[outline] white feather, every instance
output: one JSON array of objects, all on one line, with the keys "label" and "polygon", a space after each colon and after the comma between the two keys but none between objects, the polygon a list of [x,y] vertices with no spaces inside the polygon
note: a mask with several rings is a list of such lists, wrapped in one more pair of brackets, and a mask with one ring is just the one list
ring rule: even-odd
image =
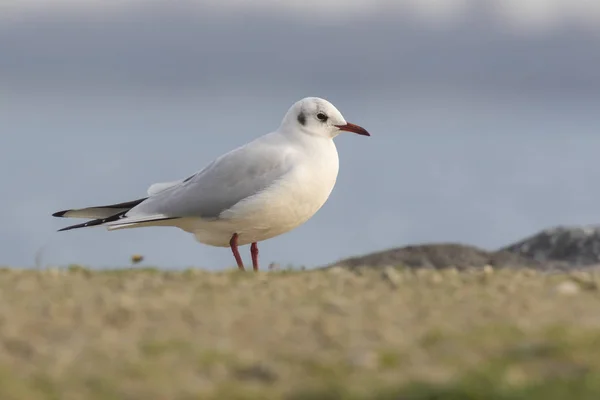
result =
[{"label": "white feather", "polygon": [[67,212],[62,216],[65,218],[89,218],[87,219],[107,218],[120,212],[127,211],[129,208],[109,208],[93,207],[88,208],[76,209]]},{"label": "white feather", "polygon": [[180,179],[175,181],[167,182],[156,183],[150,186],[147,191],[148,195],[151,196],[155,195],[168,189],[178,185],[182,183],[184,179]]},{"label": "white feather", "polygon": [[174,219],[170,219],[168,216],[161,214],[156,214],[154,215],[128,217],[115,221],[103,224],[108,230],[112,230],[130,228],[145,226],[152,226],[169,225],[173,224]]}]

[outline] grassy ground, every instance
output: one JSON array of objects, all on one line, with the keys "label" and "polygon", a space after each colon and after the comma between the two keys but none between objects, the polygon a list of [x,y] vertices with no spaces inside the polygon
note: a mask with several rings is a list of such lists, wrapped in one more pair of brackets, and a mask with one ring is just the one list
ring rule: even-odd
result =
[{"label": "grassy ground", "polygon": [[79,268],[40,271],[0,270],[0,398],[4,400],[81,399],[97,400],[120,399],[401,399],[405,400],[438,399],[600,399],[600,277],[589,271],[569,274],[545,274],[528,270],[494,270],[490,268],[468,271],[445,270],[359,269],[351,271],[338,268],[317,271],[242,273],[235,271],[212,273],[199,271],[167,272],[146,269],[94,272]]}]

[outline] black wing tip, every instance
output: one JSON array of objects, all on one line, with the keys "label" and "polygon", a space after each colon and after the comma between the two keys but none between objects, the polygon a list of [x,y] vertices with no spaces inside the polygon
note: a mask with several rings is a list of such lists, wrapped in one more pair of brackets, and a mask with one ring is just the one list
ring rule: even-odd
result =
[{"label": "black wing tip", "polygon": [[87,222],[74,225],[68,226],[57,231],[59,232],[79,228],[89,227],[101,225],[108,222],[112,222],[122,218],[126,213],[126,211],[124,211],[107,218],[95,219]]},{"label": "black wing tip", "polygon": [[90,225],[87,224],[89,223],[82,223],[84,224],[80,224],[68,226],[64,228],[57,230],[57,232],[61,232],[70,230],[78,228],[82,228]]},{"label": "black wing tip", "polygon": [[61,232],[70,230],[75,229],[94,226],[100,225],[105,222],[107,222],[103,219],[96,219],[98,220],[94,220],[87,222],[79,224],[68,226],[64,228],[58,230],[57,232]]},{"label": "black wing tip", "polygon": [[[102,225],[108,222],[112,222],[117,220],[124,216],[126,212],[123,212],[108,218],[92,220],[87,222],[69,226],[58,230],[57,232],[67,231],[69,230],[81,228],[97,226]],[[147,221],[143,221],[140,223],[149,222],[164,221],[169,220],[178,219],[182,217],[162,217],[164,218],[159,218]],[[132,222],[131,224],[136,224],[136,222]]]},{"label": "black wing tip", "polygon": [[64,217],[64,215],[68,212],[72,210],[62,210],[64,211],[59,211],[52,214],[53,217]]},{"label": "black wing tip", "polygon": [[[103,206],[89,207],[90,208],[114,209],[121,209],[126,208],[130,209],[138,205],[147,199],[149,197],[145,197],[136,200]],[[72,208],[67,210],[59,211],[52,214],[53,217],[64,217],[66,213],[74,210]]]}]

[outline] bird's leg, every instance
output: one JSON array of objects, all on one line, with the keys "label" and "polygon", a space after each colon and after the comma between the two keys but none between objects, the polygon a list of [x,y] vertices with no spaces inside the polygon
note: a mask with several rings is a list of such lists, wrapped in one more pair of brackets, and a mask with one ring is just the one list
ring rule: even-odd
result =
[{"label": "bird's leg", "polygon": [[245,271],[245,270],[241,256],[238,249],[238,234],[234,233],[231,238],[230,242],[230,246],[237,263],[238,268],[243,271]]},{"label": "bird's leg", "polygon": [[258,259],[259,252],[257,244],[257,242],[253,242],[251,245],[251,252],[253,267],[254,271],[258,271],[259,270]]}]

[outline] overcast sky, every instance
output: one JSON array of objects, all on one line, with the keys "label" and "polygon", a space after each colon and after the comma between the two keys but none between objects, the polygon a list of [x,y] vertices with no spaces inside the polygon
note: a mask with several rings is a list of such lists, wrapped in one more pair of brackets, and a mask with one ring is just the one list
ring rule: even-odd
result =
[{"label": "overcast sky", "polygon": [[542,1],[473,0],[419,1],[272,1],[189,1],[173,2],[143,1],[58,1],[4,1],[0,21],[0,84],[17,87],[21,90],[46,86],[68,90],[115,87],[203,90],[207,86],[228,84],[281,86],[282,82],[326,86],[396,87],[453,85],[466,89],[492,89],[580,91],[598,92],[600,79],[600,3],[587,1],[550,0]]},{"label": "overcast sky", "polygon": [[66,13],[83,13],[96,16],[109,15],[126,11],[136,12],[147,6],[157,7],[161,4],[167,4],[170,9],[174,4],[193,13],[201,14],[219,12],[223,15],[243,13],[251,9],[264,13],[286,14],[308,19],[320,18],[340,20],[350,17],[357,18],[376,15],[383,13],[406,14],[421,21],[436,24],[443,22],[453,22],[475,12],[485,10],[497,20],[505,24],[527,29],[553,28],[567,22],[594,27],[600,19],[600,7],[596,2],[585,0],[392,0],[289,0],[285,1],[273,0],[183,0],[176,3],[152,0],[3,0],[0,4],[3,18],[9,19],[39,13],[62,15]]},{"label": "overcast sky", "polygon": [[1,0],[0,5],[0,152],[4,165],[0,175],[6,193],[0,200],[1,263],[32,266],[36,252],[46,246],[42,263],[80,262],[98,266],[123,264],[132,252],[143,252],[151,262],[166,266],[198,265],[216,268],[231,265],[229,251],[196,244],[184,234],[160,228],[125,232],[86,231],[55,234],[64,222],[48,217],[56,209],[139,198],[151,183],[186,176],[222,153],[276,127],[288,107],[301,97],[317,95],[330,99],[348,119],[374,132],[372,138],[339,137],[341,173],[330,202],[306,226],[263,245],[266,261],[318,265],[353,254],[424,241],[463,241],[492,249],[556,223],[597,223],[597,162],[600,92],[600,2],[551,0],[349,1],[183,1]]}]

